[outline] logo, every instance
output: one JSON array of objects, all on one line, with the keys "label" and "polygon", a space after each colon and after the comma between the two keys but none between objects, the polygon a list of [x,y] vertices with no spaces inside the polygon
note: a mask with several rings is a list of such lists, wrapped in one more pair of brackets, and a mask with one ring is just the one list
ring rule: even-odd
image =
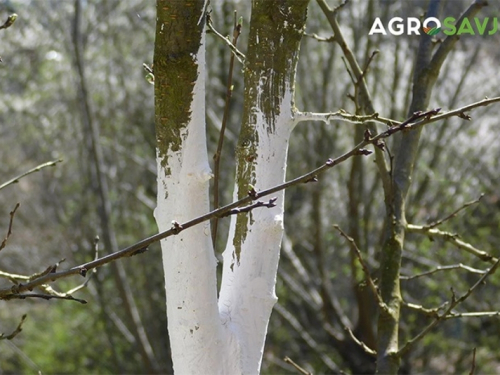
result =
[{"label": "logo", "polygon": [[442,23],[437,17],[431,17],[427,18],[422,21],[418,18],[414,17],[409,17],[405,19],[398,17],[394,17],[389,20],[386,28],[378,16],[374,21],[368,35],[380,34],[385,35],[389,34],[398,36],[403,34],[410,35],[421,35],[422,30],[426,34],[432,36],[439,34],[441,32],[447,35],[492,35],[498,32],[498,17],[488,17],[482,18],[474,17],[473,19],[465,18],[461,20],[457,20],[453,17],[448,17],[444,18]]},{"label": "logo", "polygon": [[437,35],[440,32],[441,28],[437,27],[423,27],[423,31],[427,34],[431,36]]}]

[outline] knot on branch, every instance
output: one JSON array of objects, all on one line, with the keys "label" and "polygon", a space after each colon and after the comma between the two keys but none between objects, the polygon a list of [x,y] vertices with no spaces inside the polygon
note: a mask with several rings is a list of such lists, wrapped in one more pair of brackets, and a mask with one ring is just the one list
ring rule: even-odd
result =
[{"label": "knot on branch", "polygon": [[356,151],[356,155],[365,155],[365,156],[369,155],[373,153],[373,151],[363,148],[361,148]]},{"label": "knot on branch", "polygon": [[463,112],[460,112],[457,116],[460,118],[464,119],[468,121],[469,121],[473,118],[472,117],[468,115]]},{"label": "knot on branch", "polygon": [[318,182],[318,180],[317,175],[314,175],[310,177],[303,182],[305,183],[314,182]]},{"label": "knot on branch", "polygon": [[179,233],[184,229],[182,225],[177,222],[178,221],[173,220],[172,223],[172,227],[171,229],[176,236]]}]

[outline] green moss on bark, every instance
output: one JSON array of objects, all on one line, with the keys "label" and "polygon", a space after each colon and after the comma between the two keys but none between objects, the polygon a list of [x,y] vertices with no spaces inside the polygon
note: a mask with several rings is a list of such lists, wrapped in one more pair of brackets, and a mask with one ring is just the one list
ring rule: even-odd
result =
[{"label": "green moss on bark", "polygon": [[157,145],[162,166],[166,169],[166,174],[170,173],[167,156],[169,151],[179,151],[183,140],[181,136],[191,117],[190,109],[193,96],[194,85],[198,77],[198,62],[196,58],[200,45],[205,19],[203,15],[204,9],[204,0],[178,2],[180,1],[158,0],[157,5],[157,15],[156,36],[153,67],[155,79],[155,121]]},{"label": "green moss on bark", "polygon": [[[286,91],[293,88],[300,43],[306,19],[308,0],[271,1],[267,0],[253,0],[252,5],[252,12],[248,48],[246,56],[245,77],[245,102],[243,112],[243,121],[236,152],[238,166],[237,173],[237,194],[239,199],[246,196],[250,187],[258,185],[258,177],[255,173],[255,164],[259,151],[260,143],[258,126],[265,126],[268,135],[276,132],[276,120],[280,113],[281,104]],[[239,215],[237,219],[235,236],[233,240],[237,261],[239,261],[242,245],[246,236],[250,215]],[[261,113],[265,119],[265,124],[258,123],[258,117]]]}]

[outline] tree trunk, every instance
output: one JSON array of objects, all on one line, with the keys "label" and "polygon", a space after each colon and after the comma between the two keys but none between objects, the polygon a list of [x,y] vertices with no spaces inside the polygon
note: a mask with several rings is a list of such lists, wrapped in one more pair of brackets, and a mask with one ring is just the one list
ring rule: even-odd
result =
[{"label": "tree trunk", "polygon": [[[406,229],[406,202],[411,183],[414,165],[416,161],[420,136],[423,128],[407,131],[397,136],[396,141],[398,148],[395,155],[391,194],[386,198],[387,202],[386,224],[387,228],[386,239],[382,249],[380,285],[381,297],[389,309],[380,309],[378,325],[377,363],[377,374],[396,374],[399,370],[401,360],[398,341],[399,329],[401,296],[400,287],[400,269]],[[412,100],[408,113],[409,118],[414,112],[427,110],[434,85],[439,75],[440,70],[448,54],[453,48],[459,37],[455,35],[447,37],[437,50],[433,52],[434,45],[430,36],[423,33],[420,37],[420,43],[416,58],[413,80]],[[467,17],[471,18],[485,5],[487,1],[475,0],[461,17]],[[430,0],[426,17],[439,17],[440,0]]]},{"label": "tree trunk", "polygon": [[[211,174],[208,162],[205,131],[205,31],[205,1],[188,1],[184,2],[157,0],[157,20],[154,59],[155,93],[155,118],[157,142],[158,186],[158,204],[154,214],[160,231],[170,229],[174,220],[179,223],[201,215],[209,211],[209,181]],[[165,275],[168,325],[174,370],[178,374],[206,373],[220,373],[226,352],[217,308],[216,261],[211,242],[209,224],[205,223],[161,242]]]},{"label": "tree trunk", "polygon": [[[243,111],[243,122],[237,146],[237,166],[234,199],[244,198],[253,187],[257,191],[282,183],[285,178],[288,144],[293,125],[294,106],[293,102],[295,75],[301,37],[305,22],[308,1],[293,0],[280,2],[264,0],[253,2],[248,49],[245,70],[245,101]],[[255,210],[248,214],[232,217],[228,241],[224,255],[223,281],[221,288],[219,306],[224,323],[238,338],[240,347],[245,348],[241,353],[241,367],[244,373],[258,373],[260,366],[269,317],[276,301],[275,286],[280,247],[283,231],[284,192],[276,193],[277,207]]]},{"label": "tree trunk", "polygon": [[[277,194],[277,207],[263,208],[232,217],[228,242],[224,255],[224,264],[219,303],[217,305],[216,266],[208,223],[162,241],[167,299],[168,326],[175,372],[180,374],[197,373],[255,374],[259,372],[270,314],[277,299],[274,292],[281,239],[283,231],[283,192]],[[158,0],[154,66],[158,177],[158,204],[155,215],[160,231],[170,228],[173,221],[179,222],[196,217],[209,211],[208,183],[211,176],[206,149],[204,96],[204,1],[180,2]],[[245,101],[242,126],[237,149],[237,168],[234,198],[243,198],[253,187],[257,191],[284,182],[288,142],[294,123],[293,89],[300,42],[306,18],[307,0],[278,1],[253,1],[248,50],[245,67]]]}]

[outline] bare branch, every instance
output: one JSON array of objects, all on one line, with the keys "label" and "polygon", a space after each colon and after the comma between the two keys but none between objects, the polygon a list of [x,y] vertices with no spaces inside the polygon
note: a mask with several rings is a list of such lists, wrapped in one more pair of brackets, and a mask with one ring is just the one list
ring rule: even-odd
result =
[{"label": "bare branch", "polygon": [[333,42],[335,41],[333,36],[327,38],[323,37],[320,36],[315,33],[309,34],[311,33],[304,33],[303,35],[307,37],[313,38],[314,39],[320,42]]},{"label": "bare branch", "polygon": [[[346,65],[346,68],[355,84],[356,92],[356,97],[355,99],[356,107],[363,111],[364,114],[376,112],[375,107],[368,88],[366,81],[363,77],[364,73],[361,68],[354,53],[353,53],[344,37],[341,29],[337,20],[337,14],[348,2],[344,1],[332,10],[325,0],[316,0],[319,6],[325,15],[333,31],[333,39],[338,44],[342,51],[348,64],[342,59]],[[384,194],[387,196],[391,190],[391,178],[389,168],[383,155],[383,151],[379,149],[375,149],[376,155],[375,161],[377,165],[384,189]],[[377,132],[375,123],[368,122],[367,126],[373,133]]]},{"label": "bare branch", "polygon": [[313,351],[320,357],[323,362],[328,368],[331,372],[341,372],[341,371],[337,364],[327,355],[323,351],[321,347],[317,342],[294,316],[283,306],[279,303],[276,303],[273,309],[282,317],[293,327],[296,332]]},{"label": "bare branch", "polygon": [[[118,259],[131,256],[143,252],[152,244],[168,237],[179,233],[184,230],[216,217],[224,217],[232,210],[248,204],[260,198],[297,185],[315,180],[320,174],[354,156],[367,154],[362,148],[370,144],[376,144],[382,140],[389,137],[398,132],[412,129],[462,113],[481,106],[485,106],[500,101],[500,97],[490,99],[486,99],[438,116],[439,110],[421,111],[414,113],[409,119],[374,136],[367,137],[348,152],[334,159],[329,159],[321,166],[301,176],[278,185],[258,192],[254,191],[248,196],[239,200],[181,224],[175,222],[171,229],[159,233],[142,240],[130,246],[89,262],[76,266],[64,271],[56,272],[47,272],[35,279],[31,279],[26,283],[21,283],[11,288],[0,288],[0,299],[6,299],[10,295],[32,290],[36,287],[69,276],[78,274],[85,276],[87,271],[112,262]],[[493,262],[497,259],[476,249],[468,250],[485,259]],[[429,232],[436,231],[436,229],[430,229]],[[459,242],[456,238],[452,241]],[[412,226],[408,225],[408,231]],[[413,226],[414,230],[419,227]]]},{"label": "bare branch", "polygon": [[39,165],[8,181],[0,185],[0,190],[8,186],[9,185],[19,182],[20,179],[26,176],[35,172],[39,171],[44,168],[54,166],[58,163],[62,162],[62,159],[57,159],[59,160],[55,160],[44,163]]},{"label": "bare branch", "polygon": [[231,210],[224,215],[225,216],[233,215],[236,214],[245,213],[249,212],[255,208],[260,207],[265,207],[269,208],[274,207],[276,206],[275,201],[276,203],[277,198],[272,198],[267,202],[258,201],[250,205],[240,208],[236,208]]},{"label": "bare branch", "polygon": [[16,280],[30,281],[30,276],[22,275],[0,271],[0,277],[8,279],[12,281],[12,282],[16,282]]},{"label": "bare branch", "polygon": [[376,122],[384,124],[389,126],[393,126],[399,124],[400,122],[391,119],[380,117],[378,113],[374,113],[370,115],[357,115],[351,114],[342,109],[335,112],[323,113],[301,112],[299,111],[295,112],[294,120],[295,124],[305,121],[321,121],[327,124],[334,120],[339,120],[355,124],[364,124],[370,122]]},{"label": "bare branch", "polygon": [[481,270],[470,267],[461,263],[459,264],[444,266],[437,266],[435,269],[418,274],[411,276],[400,276],[400,280],[410,280],[422,277],[431,275],[440,271],[445,271],[449,270],[462,269],[466,270],[472,273],[479,274],[483,274],[488,271],[486,270]]},{"label": "bare branch", "polygon": [[458,213],[463,210],[472,205],[477,203],[483,198],[484,194],[481,194],[480,197],[475,200],[466,203],[449,215],[444,218],[437,221],[431,224],[424,226],[428,228],[430,228],[428,229],[434,228],[440,225],[446,221],[457,216]]},{"label": "bare branch", "polygon": [[372,53],[369,57],[366,63],[361,75],[358,79],[358,82],[365,77],[368,71],[369,66],[375,57],[380,51],[378,50],[376,50],[372,52]]},{"label": "bare branch", "polygon": [[368,354],[375,357],[377,356],[377,352],[368,347],[368,346],[358,339],[357,338],[349,327],[345,327],[353,341],[358,345]]},{"label": "bare branch", "polygon": [[[224,111],[218,140],[217,149],[213,157],[214,163],[214,168],[213,191],[214,199],[213,208],[215,209],[219,208],[219,197],[220,161],[229,113],[230,103],[233,91],[233,83],[232,85],[234,66],[234,59],[235,55],[231,54],[226,92]],[[242,30],[242,19],[238,20],[236,10],[234,13],[233,38],[232,43],[235,47]],[[212,227],[212,239],[214,250],[216,249],[216,241],[218,229],[218,218],[215,218],[212,222],[211,229]],[[209,16],[207,20],[211,20]]]},{"label": "bare branch", "polygon": [[500,316],[500,311],[484,311],[480,312],[467,312],[461,313],[455,312],[451,312],[446,316],[443,318],[446,319],[460,318],[477,317],[481,317],[479,318],[487,317],[491,317]]},{"label": "bare branch", "polygon": [[414,345],[429,333],[432,328],[433,328],[439,323],[447,318],[451,314],[453,309],[461,303],[465,301],[476,289],[485,282],[488,277],[494,273],[500,264],[500,260],[497,260],[493,266],[481,277],[479,278],[477,282],[468,289],[464,294],[457,298],[455,292],[451,288],[452,296],[451,301],[448,307],[442,314],[438,314],[433,321],[429,324],[418,334],[412,339],[407,342],[398,352],[398,356],[402,356],[408,352]]},{"label": "bare branch", "polygon": [[406,228],[408,232],[413,233],[417,233],[424,234],[431,237],[436,237],[441,238],[455,245],[459,248],[475,256],[481,260],[487,262],[494,264],[499,260],[497,258],[482,250],[476,248],[470,244],[466,242],[461,240],[458,235],[450,232],[443,231],[436,229],[429,229],[425,227],[427,226],[422,226],[407,224]]},{"label": "bare branch", "polygon": [[[97,273],[97,268],[94,268],[91,272],[90,276],[81,284],[78,286],[66,292],[67,295],[70,295],[86,287],[92,278],[93,275]],[[94,250],[95,254],[94,256],[94,260],[97,260],[99,251],[98,247],[99,241],[99,236],[94,237]]]},{"label": "bare branch", "polygon": [[211,19],[210,14],[207,14],[207,20],[206,24],[210,31],[214,33],[217,37],[221,38],[229,47],[240,63],[244,65],[245,63],[246,57],[242,52],[238,50],[234,44],[230,41],[228,37],[226,37],[221,34],[213,27]]},{"label": "bare branch", "polygon": [[14,216],[17,209],[18,209],[20,205],[21,204],[17,203],[13,210],[10,213],[10,217],[8,229],[6,237],[4,239],[0,245],[0,251],[4,248],[5,248],[7,241],[12,233],[12,228]]},{"label": "bare branch", "polygon": [[41,293],[24,293],[22,294],[13,294],[9,295],[9,297],[4,299],[10,300],[11,299],[18,299],[35,298],[39,298],[47,300],[54,299],[59,299],[70,300],[78,302],[82,304],[86,304],[87,302],[86,300],[75,298],[70,295],[45,294]]},{"label": "bare branch", "polygon": [[475,371],[476,354],[476,349],[474,346],[472,359],[471,372],[470,370],[469,375],[473,375]]},{"label": "bare branch", "polygon": [[[448,35],[444,40],[439,46],[439,47],[432,57],[431,61],[428,67],[427,66],[428,71],[439,72],[440,69],[449,53],[453,48],[455,44],[460,38],[460,36],[456,34],[452,35]],[[456,22],[457,25],[460,25],[465,18],[472,19],[479,11],[481,9],[488,4],[487,0],[474,0],[471,4],[461,15]]]},{"label": "bare branch", "polygon": [[304,369],[297,364],[291,359],[287,356],[283,359],[285,363],[289,363],[290,364],[300,373],[306,375],[313,375],[312,373]]},{"label": "bare branch", "polygon": [[353,238],[349,237],[337,224],[332,226],[350,243],[351,247],[354,251],[361,265],[367,281],[375,296],[377,300],[378,304],[381,309],[387,310],[388,308],[382,299],[375,283],[371,276],[371,274],[367,266],[362,257],[361,252],[355,242]]},{"label": "bare branch", "polygon": [[5,340],[3,339],[10,340],[11,340],[18,334],[22,331],[22,326],[25,321],[27,317],[27,316],[25,313],[22,317],[20,322],[14,331],[8,335],[6,335],[3,333],[0,334],[0,340]]},{"label": "bare branch", "polygon": [[439,312],[443,310],[450,303],[447,301],[443,303],[439,306],[435,308],[426,308],[421,305],[413,304],[414,303],[405,302],[403,299],[402,303],[405,307],[432,317],[436,317],[439,316]]}]

